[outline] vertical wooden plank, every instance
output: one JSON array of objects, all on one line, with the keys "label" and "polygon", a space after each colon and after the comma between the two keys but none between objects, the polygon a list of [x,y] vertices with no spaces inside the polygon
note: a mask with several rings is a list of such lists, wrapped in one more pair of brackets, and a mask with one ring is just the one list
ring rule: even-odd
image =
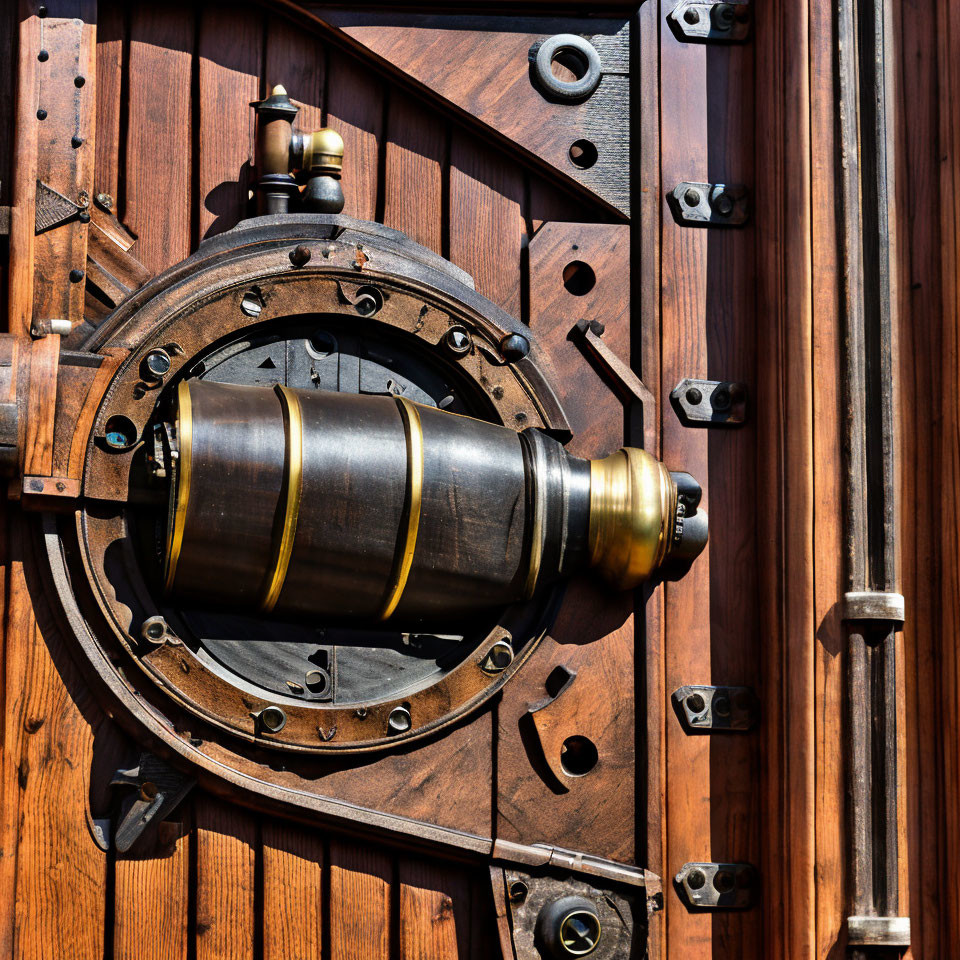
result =
[{"label": "vertical wooden plank", "polygon": [[2,955],[22,960],[49,957],[51,945],[62,943],[68,930],[70,955],[78,960],[101,960],[104,948],[106,858],[87,826],[94,731],[103,718],[79,674],[42,598],[49,586],[42,580],[28,525],[19,513],[10,518],[9,591],[5,605],[3,782],[3,846],[2,853],[4,921]]},{"label": "vertical wooden plank", "polygon": [[398,92],[391,96],[384,176],[384,223],[407,234],[412,239],[438,253],[442,253],[443,227],[442,185],[447,146],[447,125],[425,106]]},{"label": "vertical wooden plank", "polygon": [[277,17],[268,17],[267,22],[267,34],[265,64],[266,92],[271,91],[276,84],[284,85],[289,97],[301,108],[296,120],[296,129],[307,132],[319,129],[323,124],[323,106],[326,51],[314,34],[297,28],[287,20]]},{"label": "vertical wooden plank", "polygon": [[757,115],[757,208],[767,213],[756,221],[758,266],[758,354],[764,361],[758,366],[757,411],[760,449],[758,489],[765,493],[758,514],[760,565],[763,746],[766,763],[763,771],[764,889],[764,956],[803,959],[816,956],[815,699],[815,601],[813,577],[813,406],[812,402],[810,114],[808,8],[776,5],[757,8]]},{"label": "vertical wooden plank", "polygon": [[263,960],[312,960],[322,955],[322,922],[326,907],[323,897],[322,880],[324,865],[323,842],[317,834],[303,827],[278,823],[264,823],[262,830],[263,885]]},{"label": "vertical wooden plank", "polygon": [[449,212],[450,259],[474,277],[476,289],[515,317],[521,318],[521,251],[526,239],[523,174],[516,164],[455,128],[451,137],[450,159]]},{"label": "vertical wooden plank", "polygon": [[138,237],[138,258],[156,273],[185,258],[190,252],[191,224],[191,142],[192,120],[191,87],[195,29],[193,5],[175,2],[161,5],[137,4],[131,11],[128,80],[129,95],[125,177],[126,191],[124,207],[119,217]]},{"label": "vertical wooden plank", "polygon": [[200,795],[195,803],[197,858],[196,905],[196,960],[246,960],[254,957],[257,918],[254,911],[257,832],[253,817],[222,801]]},{"label": "vertical wooden plank", "polygon": [[914,959],[942,956],[948,943],[941,938],[941,894],[945,878],[930,868],[943,848],[942,789],[929,789],[940,777],[941,764],[938,754],[943,717],[938,698],[930,693],[938,690],[941,670],[939,604],[940,543],[937,530],[920,519],[941,494],[938,463],[939,439],[930,426],[940,414],[943,376],[939,360],[942,353],[941,231],[949,226],[940,219],[940,179],[937,3],[933,0],[906,0],[900,5],[902,40],[901,70],[902,108],[899,115],[904,141],[896,182],[910,186],[899,191],[902,246],[903,305],[900,311],[900,388],[901,486],[902,588],[909,615],[904,626],[907,747],[903,754],[906,782],[908,883],[900,887],[908,892]]},{"label": "vertical wooden plank", "polygon": [[164,836],[155,849],[146,854],[118,855],[115,863],[113,952],[110,960],[140,960],[148,949],[151,960],[184,960],[188,955],[188,920],[190,909],[189,870],[189,834],[174,836],[166,843],[165,833],[176,824],[161,824],[158,829]]},{"label": "vertical wooden plank", "polygon": [[399,885],[400,960],[465,960],[469,955],[469,943],[471,894],[469,878],[462,869],[458,871],[420,860],[401,859],[398,874]]},{"label": "vertical wooden plank", "polygon": [[261,55],[263,44],[263,12],[245,5],[225,2],[211,2],[203,5],[200,16],[198,46],[198,69],[199,87],[195,105],[198,115],[197,158],[197,220],[200,239],[217,234],[234,226],[245,214],[253,178],[255,115],[250,103],[258,99],[260,92]]},{"label": "vertical wooden plank", "polygon": [[28,414],[24,439],[24,476],[51,476],[53,460],[54,422],[56,403],[59,356],[59,335],[50,335],[30,344],[30,376],[27,397]]},{"label": "vertical wooden plank", "polygon": [[[661,204],[661,378],[662,458],[670,469],[689,471],[704,488],[703,505],[715,523],[710,506],[709,441],[706,432],[683,429],[671,409],[668,393],[683,377],[710,378],[706,328],[709,231],[687,229],[676,224],[666,203]],[[664,192],[682,181],[708,181],[707,47],[680,42],[665,20],[660,25],[661,83],[661,174]],[[664,873],[671,876],[687,861],[712,860],[710,762],[713,738],[687,736],[668,704],[665,713],[667,768],[665,806],[666,858]],[[682,683],[712,683],[712,651],[710,621],[703,613],[711,608],[711,551],[718,538],[712,528],[709,545],[682,581],[664,585],[664,672],[666,697]],[[664,884],[666,956],[712,956],[713,917],[688,912],[671,884]],[[662,19],[670,12],[669,4],[660,4]]]},{"label": "vertical wooden plank", "polygon": [[345,198],[344,214],[366,220],[377,220],[380,154],[383,131],[384,88],[381,78],[358,61],[339,52],[330,52],[329,57],[327,101],[327,125],[336,129],[344,139],[344,161],[342,181]]},{"label": "vertical wooden plank", "polygon": [[330,923],[330,960],[389,960],[390,954],[392,860],[388,856],[369,847],[360,847],[333,842],[330,847],[330,886],[329,901]]},{"label": "vertical wooden plank", "polygon": [[94,191],[104,192],[117,199],[119,194],[119,158],[121,142],[121,123],[123,108],[121,101],[123,62],[123,51],[126,28],[126,9],[117,2],[99,3],[97,29],[96,62],[96,113],[97,133],[95,151]]}]

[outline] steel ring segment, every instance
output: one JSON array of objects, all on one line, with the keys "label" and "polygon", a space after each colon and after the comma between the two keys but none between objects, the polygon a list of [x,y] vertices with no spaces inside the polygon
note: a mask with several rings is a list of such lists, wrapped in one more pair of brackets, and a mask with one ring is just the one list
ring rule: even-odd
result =
[{"label": "steel ring segment", "polygon": [[[549,38],[541,43],[537,49],[534,64],[534,70],[538,84],[551,95],[563,100],[576,101],[584,99],[592,95],[599,85],[602,75],[602,67],[599,55],[595,47],[587,40],[579,36],[571,34],[560,34]],[[585,66],[584,76],[574,81],[565,81],[553,75],[552,64],[557,55],[564,52],[570,52],[582,60]]]}]

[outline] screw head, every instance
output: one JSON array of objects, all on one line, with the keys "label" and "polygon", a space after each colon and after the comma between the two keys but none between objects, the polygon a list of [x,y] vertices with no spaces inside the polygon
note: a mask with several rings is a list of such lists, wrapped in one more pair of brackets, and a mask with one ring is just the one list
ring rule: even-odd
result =
[{"label": "screw head", "polygon": [[687,8],[683,15],[685,22],[691,25],[697,24],[700,20],[700,13],[694,8]]},{"label": "screw head", "polygon": [[693,188],[689,188],[685,191],[683,199],[686,204],[691,207],[698,207],[701,201],[701,195],[699,191]]},{"label": "screw head", "polygon": [[77,88],[83,87],[85,83],[85,77],[79,75],[74,78],[74,83]]},{"label": "screw head", "polygon": [[388,732],[391,734],[397,734],[409,731],[412,725],[412,720],[410,712],[408,708],[401,706],[393,709],[389,715],[388,720]]},{"label": "screw head", "polygon": [[695,890],[703,887],[706,880],[704,873],[699,869],[693,869],[687,876],[687,884],[690,888]]},{"label": "screw head", "polygon": [[76,149],[82,145],[84,141],[81,137],[75,135],[71,139],[71,146]]},{"label": "screw head", "polygon": [[96,195],[96,202],[107,208],[112,208],[114,200],[112,196],[103,192],[101,192]]},{"label": "screw head", "polygon": [[695,387],[689,387],[685,394],[685,398],[690,405],[697,406],[702,402],[703,396],[701,390]]},{"label": "screw head", "polygon": [[720,194],[713,201],[712,205],[717,214],[724,217],[729,217],[733,212],[735,204],[731,196],[725,192]]},{"label": "screw head", "polygon": [[286,721],[286,716],[284,711],[279,706],[271,705],[262,710],[259,716],[260,723],[265,730],[272,733],[276,733],[284,728]]},{"label": "screw head", "polygon": [[713,701],[712,705],[714,713],[721,717],[729,717],[731,712],[730,700],[725,696],[716,696]]},{"label": "screw head", "polygon": [[714,409],[721,411],[729,409],[732,401],[729,389],[725,387],[721,386],[716,388],[711,396],[711,403]]},{"label": "screw head", "polygon": [[89,213],[85,211],[81,211],[78,216],[79,221],[83,223],[88,223],[91,218]]},{"label": "screw head", "polygon": [[714,26],[722,30],[729,30],[734,21],[735,13],[731,4],[726,3],[722,3],[716,5],[713,9],[712,14],[712,18],[714,22]]},{"label": "screw head", "polygon": [[530,344],[526,337],[515,333],[507,336],[502,339],[500,345],[500,350],[501,354],[508,362],[513,363],[523,359],[528,355],[530,348]]},{"label": "screw head", "polygon": [[145,371],[152,377],[156,379],[160,379],[165,376],[171,370],[171,358],[165,350],[157,348],[148,352],[144,359],[143,364]]},{"label": "screw head", "polygon": [[85,274],[83,270],[76,269],[72,269],[69,274],[70,281],[74,283],[78,283],[84,279]]},{"label": "screw head", "polygon": [[720,894],[730,892],[734,887],[734,880],[733,875],[728,871],[722,870],[717,872],[714,877],[713,884],[716,889]]},{"label": "screw head", "polygon": [[42,62],[46,62],[49,58],[49,54],[47,50],[41,49],[38,53],[37,57],[38,61]]},{"label": "screw head", "polygon": [[311,251],[306,245],[298,245],[289,255],[292,264],[296,267],[301,267],[308,263],[311,258]]},{"label": "screw head", "polygon": [[142,624],[141,631],[141,636],[150,643],[161,644],[165,641],[166,637],[167,627],[166,622],[162,616],[157,615],[149,618]]},{"label": "screw head", "polygon": [[472,345],[472,341],[469,333],[463,326],[453,326],[444,335],[442,343],[447,350],[452,354],[460,356],[464,355],[470,351]]}]

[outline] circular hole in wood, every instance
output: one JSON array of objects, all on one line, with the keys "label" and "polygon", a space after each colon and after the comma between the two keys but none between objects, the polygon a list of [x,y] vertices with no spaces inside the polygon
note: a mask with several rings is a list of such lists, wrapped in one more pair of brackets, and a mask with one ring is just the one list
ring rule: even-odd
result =
[{"label": "circular hole in wood", "polygon": [[596,283],[596,275],[592,268],[586,263],[576,259],[565,266],[562,273],[563,283],[568,292],[576,296],[584,296],[592,290]]},{"label": "circular hole in wood", "polygon": [[560,49],[554,56],[551,62],[551,74],[559,80],[566,82],[574,82],[583,78],[588,73],[589,65],[585,57],[577,51],[570,49]]},{"label": "circular hole in wood", "polygon": [[587,169],[593,166],[597,162],[598,156],[598,151],[596,146],[592,141],[585,139],[578,139],[569,147],[569,155],[570,159],[574,165],[582,169]]},{"label": "circular hole in wood", "polygon": [[596,765],[599,758],[596,746],[589,738],[579,735],[575,735],[566,739],[562,744],[560,758],[561,766],[565,774],[572,777],[586,776]]}]

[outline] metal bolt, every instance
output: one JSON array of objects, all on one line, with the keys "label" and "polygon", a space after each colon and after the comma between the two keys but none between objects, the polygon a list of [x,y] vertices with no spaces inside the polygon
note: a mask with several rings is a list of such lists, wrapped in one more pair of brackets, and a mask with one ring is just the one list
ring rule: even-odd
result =
[{"label": "metal bolt", "polygon": [[729,409],[731,405],[731,395],[728,388],[722,386],[715,389],[711,397],[711,403],[714,409],[720,411]]},{"label": "metal bolt", "polygon": [[77,88],[83,87],[85,83],[85,77],[79,75],[74,78],[74,83]]},{"label": "metal bolt", "polygon": [[306,245],[298,245],[289,255],[291,262],[294,267],[301,267],[308,263],[311,258],[311,251]]},{"label": "metal bolt", "polygon": [[683,15],[685,22],[692,25],[697,24],[700,20],[700,15],[697,9],[689,8],[685,10]]},{"label": "metal bolt", "polygon": [[101,192],[96,195],[96,201],[101,205],[107,208],[111,208],[113,205],[113,197],[106,193]]},{"label": "metal bolt", "polygon": [[154,349],[147,353],[144,359],[143,364],[144,370],[152,377],[156,379],[161,379],[170,371],[171,365],[171,359],[168,353],[162,349]]},{"label": "metal bolt", "polygon": [[61,493],[65,491],[67,485],[62,481],[57,481],[55,485],[57,491]]},{"label": "metal bolt", "polygon": [[393,709],[389,715],[388,720],[388,732],[392,734],[403,733],[409,731],[412,725],[412,720],[410,712],[408,708],[401,706]]},{"label": "metal bolt", "polygon": [[704,873],[699,869],[693,869],[687,876],[687,886],[695,890],[703,887],[706,880]]},{"label": "metal bolt", "polygon": [[69,274],[70,281],[74,283],[78,283],[84,279],[85,274],[83,270],[76,269],[72,269]]},{"label": "metal bolt", "polygon": [[689,387],[685,394],[685,397],[688,403],[694,406],[699,405],[702,401],[703,397],[700,389],[695,387]]},{"label": "metal bolt", "polygon": [[528,355],[530,348],[530,344],[526,337],[515,333],[507,336],[502,339],[500,345],[500,350],[501,354],[508,362],[513,363],[523,359]]},{"label": "metal bolt", "polygon": [[362,706],[355,709],[355,714],[357,718],[362,720],[365,719],[368,713],[367,708]]},{"label": "metal bolt", "polygon": [[284,728],[286,721],[286,717],[285,712],[278,706],[272,705],[263,709],[259,715],[259,720],[263,728],[269,732],[276,733]]},{"label": "metal bolt", "polygon": [[721,894],[729,892],[734,888],[734,879],[732,874],[728,871],[723,870],[717,872],[714,877],[713,884],[716,890]]},{"label": "metal bolt", "polygon": [[165,642],[167,631],[167,625],[165,620],[162,616],[156,615],[145,620],[141,627],[141,636],[149,642],[159,644]]},{"label": "metal bolt", "polygon": [[447,350],[456,355],[463,355],[469,352],[471,348],[472,342],[469,332],[463,327],[456,326],[450,328],[445,334],[442,341]]},{"label": "metal bolt", "polygon": [[712,707],[715,714],[721,717],[729,717],[731,711],[729,699],[725,696],[716,696],[713,701]]},{"label": "metal bolt", "polygon": [[47,50],[41,49],[38,53],[37,57],[38,61],[42,62],[46,62],[49,58],[49,54]]},{"label": "metal bolt", "polygon": [[734,10],[730,4],[724,3],[715,5],[712,11],[712,15],[713,25],[720,30],[730,30],[734,21]]},{"label": "metal bolt", "polygon": [[47,111],[41,108],[42,109],[38,109],[36,113],[37,119],[42,121],[46,119],[47,115]]},{"label": "metal bolt", "polygon": [[44,4],[38,7],[38,18],[45,18],[48,13],[47,8]]},{"label": "metal bolt", "polygon": [[74,135],[71,139],[71,146],[75,149],[80,147],[84,142],[82,138],[78,136]]},{"label": "metal bolt", "polygon": [[83,223],[88,223],[91,218],[89,213],[85,211],[79,212],[78,219]]},{"label": "metal bolt", "polygon": [[145,781],[141,784],[139,793],[142,800],[151,801],[155,799],[159,791],[157,785],[151,781]]},{"label": "metal bolt", "polygon": [[692,713],[697,714],[701,713],[705,708],[705,702],[703,696],[698,693],[692,693],[686,699],[686,706]]},{"label": "metal bolt", "polygon": [[724,191],[716,197],[712,202],[713,209],[722,217],[728,217],[733,213],[734,207],[734,202],[731,196]]},{"label": "metal bolt", "polygon": [[691,207],[698,207],[701,201],[701,196],[700,192],[692,188],[688,188],[684,194],[684,202]]}]

